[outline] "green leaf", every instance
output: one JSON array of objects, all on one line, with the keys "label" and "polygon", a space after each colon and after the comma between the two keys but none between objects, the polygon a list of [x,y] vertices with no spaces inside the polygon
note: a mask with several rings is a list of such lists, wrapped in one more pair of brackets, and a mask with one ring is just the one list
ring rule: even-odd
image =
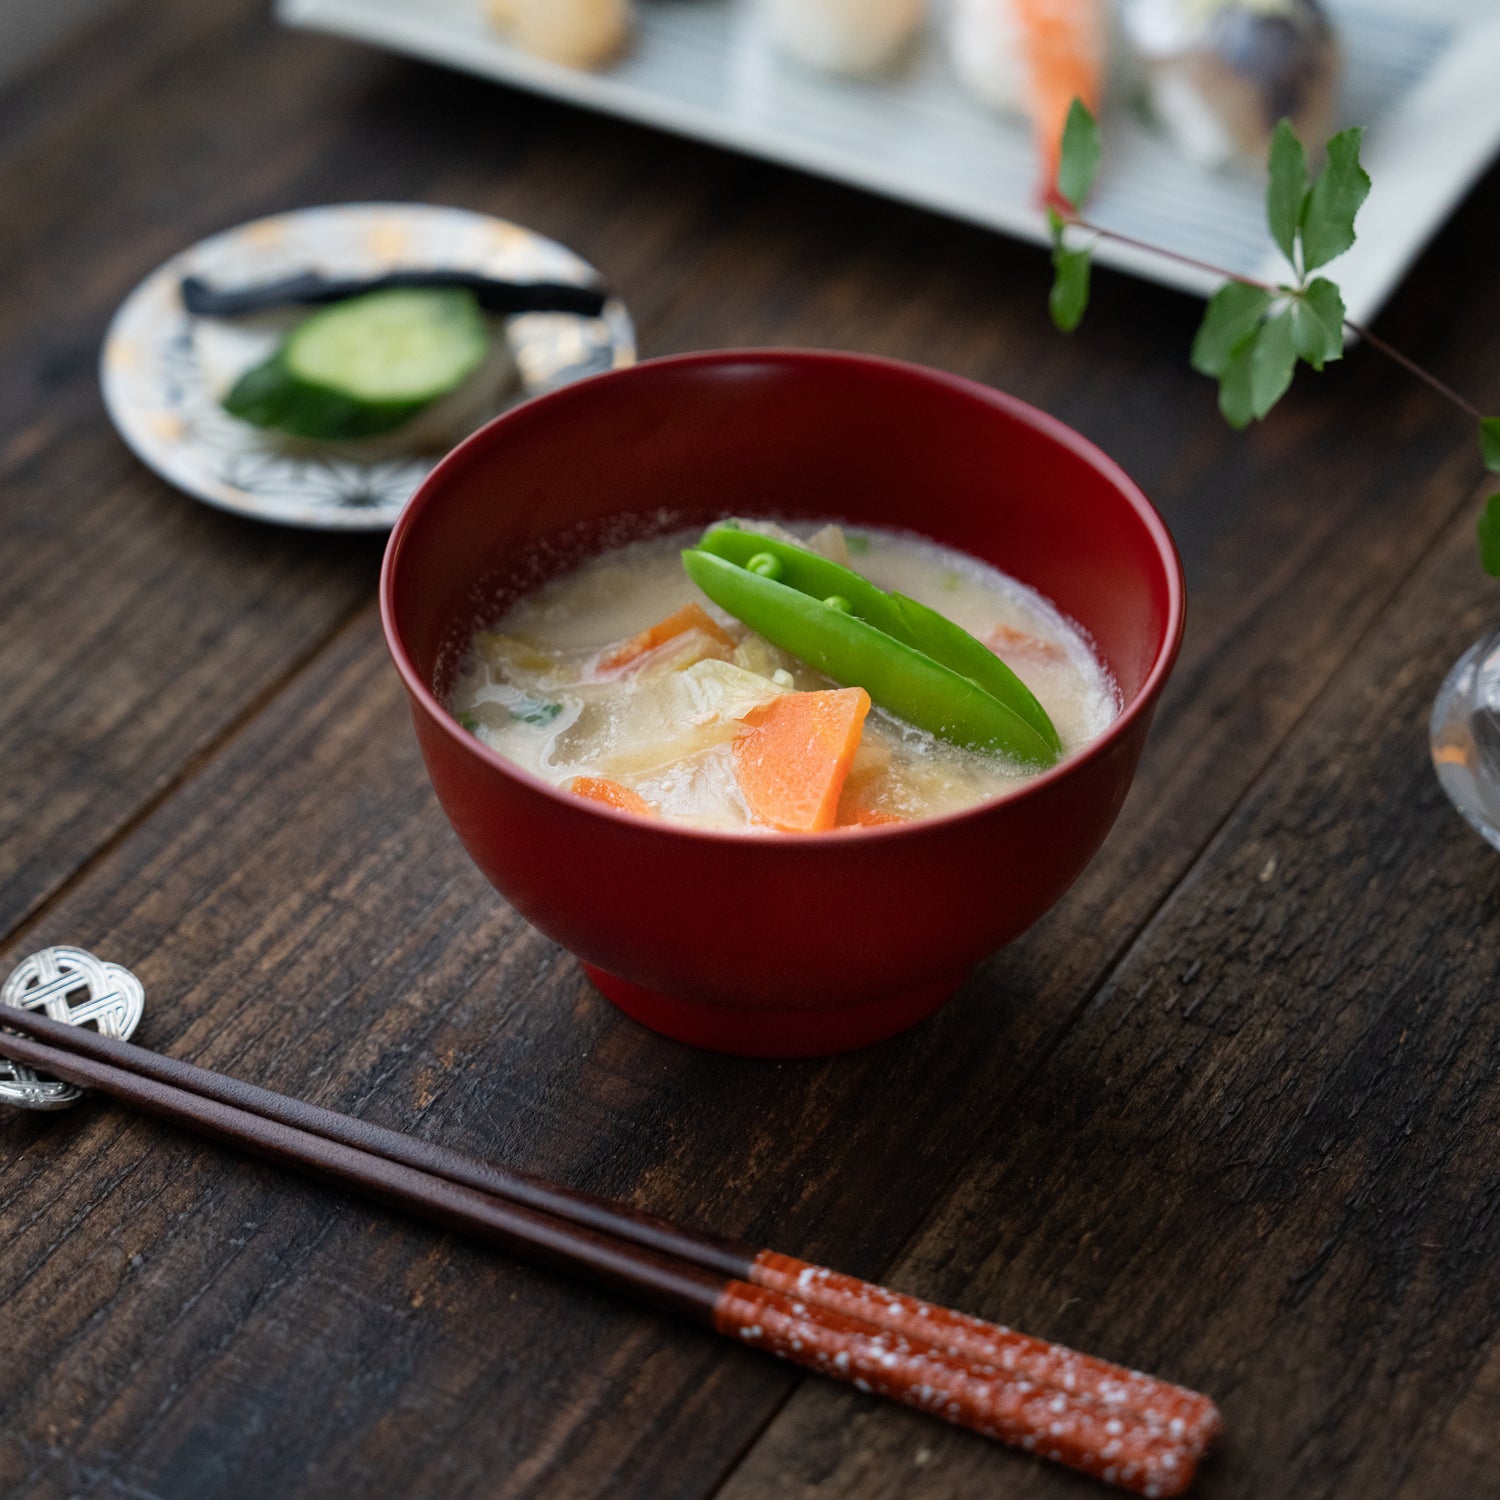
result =
[{"label": "green leaf", "polygon": [[1089,298],[1091,252],[1087,249],[1068,249],[1060,246],[1052,252],[1055,277],[1049,300],[1049,308],[1053,322],[1061,332],[1070,333],[1078,326],[1087,307]]},{"label": "green leaf", "polygon": [[1325,278],[1315,278],[1291,305],[1293,332],[1297,355],[1316,370],[1322,370],[1326,362],[1341,359],[1343,350],[1344,304],[1338,288]]},{"label": "green leaf", "polygon": [[1219,409],[1231,426],[1241,428],[1266,415],[1285,392],[1290,384],[1297,357],[1293,334],[1291,310],[1290,306],[1247,332],[1217,371],[1220,380]]},{"label": "green leaf", "polygon": [[1500,493],[1490,497],[1485,508],[1479,518],[1477,527],[1481,561],[1484,570],[1492,576],[1500,577]]},{"label": "green leaf", "polygon": [[1493,472],[1500,472],[1500,416],[1480,420],[1480,443],[1485,467]]},{"label": "green leaf", "polygon": [[1047,214],[1052,246],[1056,250],[1064,247],[1064,235],[1067,225],[1067,221],[1055,206],[1048,205]]},{"label": "green leaf", "polygon": [[1081,207],[1090,193],[1101,159],[1101,141],[1097,121],[1081,100],[1075,97],[1070,107],[1063,132],[1057,182],[1058,191],[1061,197],[1076,208]]},{"label": "green leaf", "polygon": [[1301,228],[1310,190],[1305,151],[1289,120],[1282,118],[1272,136],[1269,157],[1269,178],[1266,202],[1268,224],[1274,239],[1289,263],[1297,270],[1296,241]]},{"label": "green leaf", "polygon": [[1311,188],[1303,218],[1302,231],[1303,269],[1309,272],[1329,262],[1349,249],[1355,242],[1355,218],[1369,191],[1371,181],[1358,160],[1363,128],[1357,127],[1341,132],[1328,142],[1326,164]]},{"label": "green leaf", "polygon": [[1219,372],[1219,408],[1226,421],[1236,429],[1243,429],[1255,418],[1251,378],[1255,348],[1259,334],[1257,329],[1249,334]]},{"label": "green leaf", "polygon": [[1238,349],[1251,338],[1274,299],[1270,292],[1232,280],[1221,288],[1210,301],[1192,347],[1191,360],[1194,369],[1205,375],[1223,377]]},{"label": "green leaf", "polygon": [[1260,329],[1251,357],[1250,386],[1253,414],[1257,420],[1268,414],[1290,386],[1297,357],[1291,308],[1287,307],[1270,319]]}]

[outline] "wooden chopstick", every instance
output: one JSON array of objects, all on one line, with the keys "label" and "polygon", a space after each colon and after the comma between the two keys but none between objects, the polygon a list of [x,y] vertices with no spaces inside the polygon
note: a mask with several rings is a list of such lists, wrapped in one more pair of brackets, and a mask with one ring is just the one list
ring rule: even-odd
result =
[{"label": "wooden chopstick", "polygon": [[627,1291],[662,1309],[709,1322],[725,1278],[680,1260],[433,1175],[368,1152],[100,1060],[25,1037],[0,1033],[0,1052],[18,1062],[129,1103],[143,1111],[274,1162],[361,1192],[448,1228],[468,1234],[548,1266],[594,1279],[614,1290]]},{"label": "wooden chopstick", "polygon": [[2,1023],[28,1035],[0,1035],[0,1050],[15,1060],[118,1098],[219,1140],[342,1185],[540,1263],[618,1290],[868,1391],[883,1394],[1146,1495],[1182,1494],[1219,1427],[1217,1409],[1196,1393],[832,1271],[697,1231],[330,1111],[30,1012],[8,1009]]},{"label": "wooden chopstick", "polygon": [[714,1270],[732,1278],[748,1279],[753,1271],[756,1249],[724,1237],[689,1229],[635,1209],[581,1192],[251,1084],[94,1031],[33,1012],[9,1009],[0,1013],[0,1023],[71,1053],[89,1057],[260,1116],[508,1200]]},{"label": "wooden chopstick", "polygon": [[17,1027],[60,1046],[316,1134],[684,1260],[732,1278],[777,1291],[889,1329],[1087,1399],[1093,1386],[1126,1384],[1125,1407],[1158,1413],[1162,1430],[1181,1420],[1180,1437],[1212,1437],[1212,1405],[1194,1393],[1022,1334],[777,1253],[671,1223],[651,1215],[313,1105],[129,1044],[27,1012],[8,1018]]}]

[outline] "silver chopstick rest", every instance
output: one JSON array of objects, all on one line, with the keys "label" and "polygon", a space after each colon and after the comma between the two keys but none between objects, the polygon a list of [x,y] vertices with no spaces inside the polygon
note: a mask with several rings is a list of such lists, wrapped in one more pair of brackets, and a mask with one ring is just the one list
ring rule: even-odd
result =
[{"label": "silver chopstick rest", "polygon": [[[46,1012],[52,1019],[75,1025],[94,1025],[101,1034],[125,1040],[133,1034],[143,1014],[144,990],[139,980],[128,969],[101,960],[80,947],[54,946],[29,956],[14,970],[0,991],[0,1005]],[[76,1086],[37,1074],[34,1070],[0,1056],[0,1102],[34,1110],[56,1110],[69,1107],[83,1097],[84,1091]]]}]

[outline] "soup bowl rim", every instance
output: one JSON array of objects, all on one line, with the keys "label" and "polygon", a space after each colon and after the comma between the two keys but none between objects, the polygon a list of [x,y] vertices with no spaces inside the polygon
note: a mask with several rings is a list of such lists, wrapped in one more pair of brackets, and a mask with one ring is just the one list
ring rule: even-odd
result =
[{"label": "soup bowl rim", "polygon": [[[380,616],[387,646],[411,698],[464,753],[565,808],[609,819],[663,838],[745,842],[800,848],[916,837],[992,814],[1043,793],[1109,751],[1142,714],[1150,714],[1179,653],[1185,624],[1185,583],[1179,554],[1167,526],[1146,495],[1117,462],[1072,427],[1027,402],[981,382],[911,362],[867,354],[786,347],[751,347],[662,356],[587,378],[531,398],[497,415],[449,451],[422,480],[399,516],[385,547],[379,583]],[[566,403],[615,383],[651,378],[655,371],[706,369],[744,364],[877,370],[948,389],[954,394],[995,407],[1094,468],[1132,509],[1148,535],[1162,567],[1167,596],[1166,625],[1150,666],[1135,693],[1098,736],[1026,781],[954,811],[887,825],[848,827],[805,833],[753,829],[712,829],[624,811],[564,790],[498,753],[458,723],[413,661],[399,628],[398,577],[403,553],[422,513],[435,503],[448,473],[471,462],[474,450],[489,445],[493,429],[521,425],[541,409]]]}]

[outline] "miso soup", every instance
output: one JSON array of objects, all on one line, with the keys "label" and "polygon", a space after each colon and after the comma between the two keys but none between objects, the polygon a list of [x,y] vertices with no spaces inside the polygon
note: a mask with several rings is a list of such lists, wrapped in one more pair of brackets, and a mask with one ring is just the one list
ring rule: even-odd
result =
[{"label": "miso soup", "polygon": [[[1038,773],[1036,765],[962,746],[917,727],[824,676],[713,604],[686,575],[681,555],[698,533],[682,533],[624,546],[592,559],[521,598],[492,626],[475,632],[449,695],[450,712],[491,749],[553,785],[628,811],[708,829],[759,832],[876,828],[946,814],[1010,791]],[[852,568],[870,582],[928,605],[981,641],[1014,671],[1047,712],[1065,757],[1103,733],[1119,711],[1118,690],[1082,632],[1033,590],[969,556],[902,532],[803,527],[795,533],[759,520],[737,523],[749,531],[798,544]]]}]

